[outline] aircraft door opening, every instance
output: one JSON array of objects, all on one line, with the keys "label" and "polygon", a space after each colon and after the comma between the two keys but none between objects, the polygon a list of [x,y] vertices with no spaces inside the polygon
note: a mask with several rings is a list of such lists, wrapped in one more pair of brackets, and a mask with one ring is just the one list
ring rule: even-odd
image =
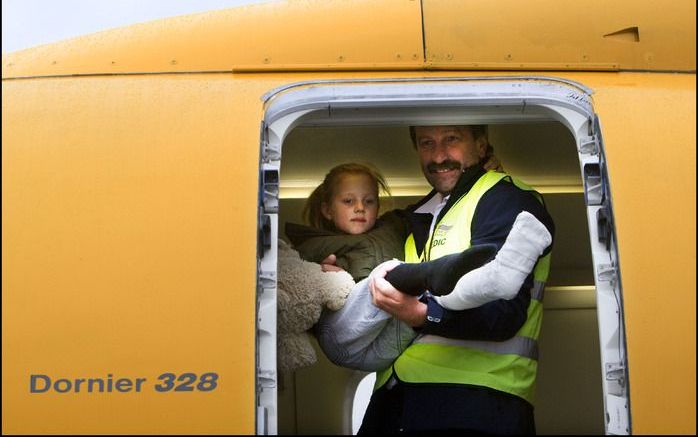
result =
[{"label": "aircraft door opening", "polygon": [[[422,124],[488,124],[494,149],[506,168],[542,193],[559,228],[546,295],[536,407],[538,433],[630,433],[628,385],[623,326],[620,266],[614,241],[613,215],[599,123],[593,111],[589,90],[575,82],[545,77],[494,77],[468,79],[332,81],[292,84],[264,95],[266,113],[262,126],[260,180],[257,375],[258,433],[355,433],[356,408],[365,408],[365,400],[353,398],[363,373],[335,367],[318,351],[318,364],[291,374],[279,374],[276,359],[276,243],[287,221],[298,222],[303,201],[330,168],[340,162],[368,159],[386,174],[393,196],[391,207],[400,208],[413,202],[429,190],[411,155],[407,126]],[[569,401],[552,398],[567,389]],[[579,417],[579,402],[591,416]],[[577,368],[579,378],[570,377],[569,366]],[[404,155],[407,165],[394,157]]]}]

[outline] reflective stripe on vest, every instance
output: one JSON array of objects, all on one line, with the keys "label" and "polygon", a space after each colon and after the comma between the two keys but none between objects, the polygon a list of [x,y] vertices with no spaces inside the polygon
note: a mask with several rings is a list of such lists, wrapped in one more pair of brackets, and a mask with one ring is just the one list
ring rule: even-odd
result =
[{"label": "reflective stripe on vest", "polygon": [[532,338],[521,336],[516,336],[504,341],[499,342],[493,341],[478,341],[451,339],[434,335],[422,335],[414,340],[414,344],[421,343],[426,343],[448,345],[472,348],[473,349],[478,349],[498,354],[512,354],[519,355],[534,360],[538,360],[538,343]]},{"label": "reflective stripe on vest", "polygon": [[[542,317],[542,304],[543,292],[549,269],[550,254],[538,260],[534,270],[534,284],[531,290],[531,299],[527,313],[527,320],[514,337],[502,342],[449,339],[434,335],[424,335],[417,338],[389,368],[377,374],[375,389],[383,385],[394,371],[400,380],[413,383],[427,382],[440,383],[453,383],[485,386],[522,397],[528,401],[533,402],[538,353],[537,339],[540,332]],[[437,224],[422,253],[418,255],[412,234],[405,243],[406,262],[418,262],[427,259],[435,259],[448,254],[460,252],[470,247],[470,228],[475,209],[482,195],[504,178],[523,190],[533,191],[530,187],[505,174],[491,171],[480,177],[469,191],[454,203]],[[534,192],[538,199],[542,201],[540,195]]]}]

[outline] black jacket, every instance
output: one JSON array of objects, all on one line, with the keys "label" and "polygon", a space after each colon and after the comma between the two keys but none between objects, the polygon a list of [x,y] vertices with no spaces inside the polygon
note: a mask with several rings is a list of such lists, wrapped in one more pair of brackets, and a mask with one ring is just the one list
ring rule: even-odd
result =
[{"label": "black jacket", "polygon": [[[396,385],[385,384],[373,394],[364,418],[359,434],[391,434],[403,432],[433,432],[511,434],[535,434],[533,406],[522,398],[485,387],[456,384],[406,383],[398,380]],[[429,318],[419,332],[452,338],[496,341],[511,338],[526,321],[533,275],[529,275],[516,297],[510,300],[497,300],[472,309],[457,311],[445,310],[433,298],[426,297]],[[534,215],[554,235],[554,224],[546,209],[533,194],[522,190],[505,179],[486,192],[478,202],[471,225],[471,244],[492,243],[502,247],[518,213],[525,210]],[[409,209],[412,213],[410,218],[411,228],[419,252],[424,249],[428,236],[432,215],[413,213],[416,209],[434,195],[433,191],[419,203]],[[484,171],[480,166],[467,169],[462,175],[440,215],[444,215],[458,199],[468,192]]]},{"label": "black jacket", "polygon": [[[533,283],[532,275],[529,275],[516,297],[510,300],[497,300],[473,309],[454,311],[443,308],[432,298],[427,298],[429,319],[421,329],[422,333],[439,335],[443,337],[476,340],[501,341],[512,337],[526,321],[530,295],[529,291]],[[516,217],[522,211],[528,211],[544,224],[554,239],[554,224],[544,205],[531,193],[520,189],[504,178],[483,195],[476,208],[471,225],[471,245],[491,243],[501,248],[510,232]],[[409,218],[418,253],[422,251],[427,240],[432,214],[418,214],[413,212],[436,193],[432,192],[417,204],[408,208],[412,212]],[[465,170],[440,214],[439,219],[452,207],[454,203],[468,192],[474,184],[485,172],[481,167],[477,166]],[[551,250],[552,244],[543,254],[547,254]]]}]

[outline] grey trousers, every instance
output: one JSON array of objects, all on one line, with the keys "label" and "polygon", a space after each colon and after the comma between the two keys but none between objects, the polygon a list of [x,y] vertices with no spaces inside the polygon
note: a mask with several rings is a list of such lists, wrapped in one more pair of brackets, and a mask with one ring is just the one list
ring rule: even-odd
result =
[{"label": "grey trousers", "polygon": [[396,319],[373,304],[367,278],[356,284],[349,295],[345,304],[339,311],[324,309],[315,328],[315,334],[321,348],[330,361],[340,366],[358,370],[373,372],[389,367],[405,348],[410,344],[417,334],[410,326]]}]

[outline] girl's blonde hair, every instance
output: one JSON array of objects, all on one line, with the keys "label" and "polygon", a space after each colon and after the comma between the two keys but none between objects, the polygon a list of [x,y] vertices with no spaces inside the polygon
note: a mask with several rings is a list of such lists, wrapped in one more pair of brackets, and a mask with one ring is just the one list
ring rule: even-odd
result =
[{"label": "girl's blonde hair", "polygon": [[[370,177],[376,188],[376,192],[379,196],[381,191],[390,196],[390,192],[384,177],[376,169],[368,165],[356,163],[345,163],[333,167],[326,175],[323,181],[319,186],[315,188],[306,201],[302,214],[304,221],[311,226],[325,230],[335,230],[336,228],[333,222],[325,217],[322,213],[322,203],[330,204],[334,196],[341,177],[347,174],[364,174]],[[380,201],[377,197],[376,202]]]}]

